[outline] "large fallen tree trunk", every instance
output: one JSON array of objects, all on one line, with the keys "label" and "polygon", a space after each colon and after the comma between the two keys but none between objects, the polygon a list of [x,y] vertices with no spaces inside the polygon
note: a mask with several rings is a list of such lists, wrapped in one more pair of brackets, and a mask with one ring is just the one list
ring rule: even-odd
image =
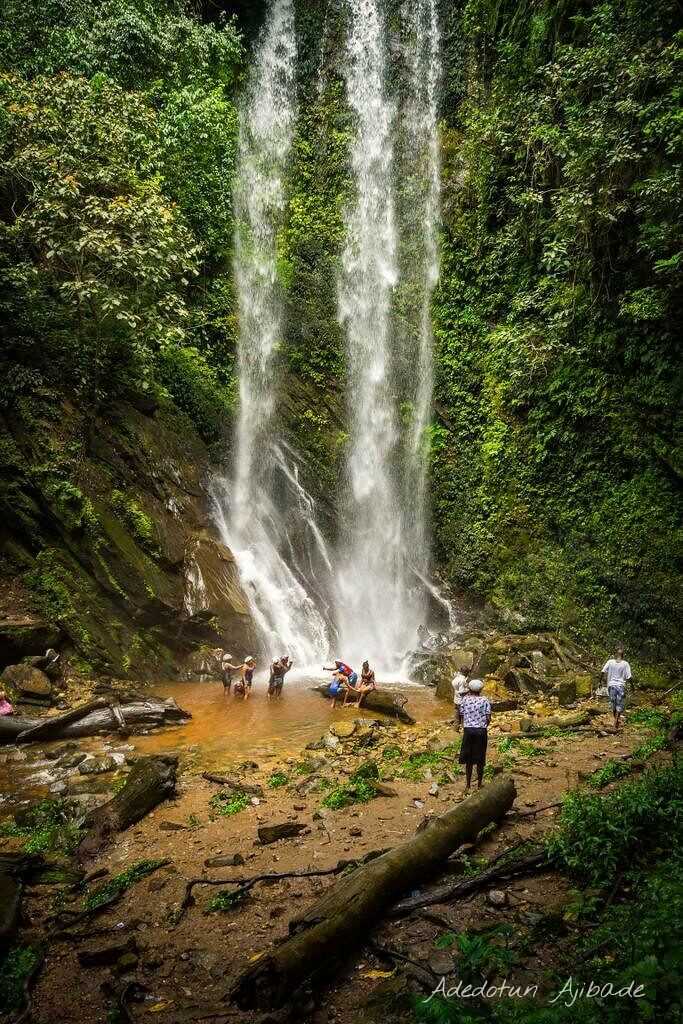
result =
[{"label": "large fallen tree trunk", "polygon": [[243,1009],[272,1009],[281,1007],[291,1001],[293,993],[309,980],[318,981],[335,966],[335,961],[361,939],[366,941],[369,931],[400,896],[431,873],[465,842],[472,841],[484,827],[501,819],[512,806],[516,793],[513,779],[500,777],[451,810],[431,821],[428,826],[403,843],[358,869],[350,877],[340,879],[302,916],[290,922],[290,937],[273,950],[265,954],[238,977],[230,992],[230,999]]},{"label": "large fallen tree trunk", "polygon": [[[399,691],[394,691],[383,689],[378,689],[366,693],[361,706],[363,710],[371,711],[375,713],[387,715],[396,718],[405,724],[415,724],[415,719],[404,709],[408,698]],[[311,688],[326,698],[332,698],[329,684],[322,684]],[[353,702],[357,707],[357,698]]]},{"label": "large fallen tree trunk", "polygon": [[0,717],[0,745],[27,742],[40,738],[52,740],[86,736],[120,731],[122,726],[127,730],[134,731],[143,728],[152,728],[180,722],[191,718],[190,714],[179,707],[173,699],[162,700],[153,698],[149,700],[140,700],[117,706],[95,707],[82,717],[80,708],[63,716],[35,718],[11,715]]},{"label": "large fallen tree trunk", "polygon": [[176,785],[177,757],[169,756],[142,757],[135,764],[122,789],[109,801],[89,814],[84,821],[84,827],[89,830],[78,848],[78,858],[82,860],[96,855],[107,843],[113,834],[123,831],[138,821],[163,801],[175,795]]}]

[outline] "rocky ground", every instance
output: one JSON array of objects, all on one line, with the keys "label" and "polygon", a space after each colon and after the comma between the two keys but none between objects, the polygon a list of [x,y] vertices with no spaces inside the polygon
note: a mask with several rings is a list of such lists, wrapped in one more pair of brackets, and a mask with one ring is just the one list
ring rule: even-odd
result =
[{"label": "rocky ground", "polygon": [[[108,852],[85,866],[89,874],[99,873],[104,882],[149,859],[168,862],[132,886],[110,910],[86,922],[73,939],[55,936],[55,914],[83,906],[83,889],[53,883],[26,889],[24,942],[50,937],[46,961],[34,992],[34,1020],[41,1022],[104,1022],[124,985],[141,1001],[130,1004],[131,1019],[171,1021],[230,1018],[216,1007],[232,973],[286,934],[289,918],[330,884],[329,878],[293,879],[258,885],[244,902],[226,910],[216,898],[235,879],[262,873],[320,869],[391,846],[411,835],[427,815],[441,813],[466,796],[453,745],[456,736],[450,723],[408,726],[358,719],[339,713],[317,747],[280,762],[225,764],[225,776],[246,781],[260,793],[231,815],[234,789],[203,779],[198,754],[181,765],[178,795],[118,837]],[[566,884],[551,874],[525,878],[452,905],[438,906],[398,922],[379,923],[374,940],[407,956],[437,977],[454,974],[454,955],[448,944],[449,935],[510,925],[504,946],[510,949],[516,984],[533,983],[561,953],[566,936],[571,933],[570,896]],[[642,731],[634,727],[614,736],[602,706],[586,702],[580,708],[590,713],[590,730],[516,742],[508,737],[519,732],[520,714],[516,711],[496,713],[491,730],[489,773],[504,771],[513,775],[518,791],[515,807],[498,829],[448,868],[448,874],[464,874],[508,846],[538,837],[551,827],[555,809],[541,810],[608,760],[628,755],[642,740]],[[407,971],[361,945],[351,952],[334,985],[309,1009],[314,1021],[386,1020],[391,1001],[415,985]],[[382,795],[338,808],[361,765],[376,764]],[[94,760],[80,744],[51,744],[49,759],[80,773]],[[112,744],[111,760],[98,779],[122,777],[136,757],[130,749]],[[225,885],[197,885],[194,904],[177,920],[188,878],[219,878]],[[299,825],[298,834],[272,843],[259,840],[259,829],[269,825]],[[551,921],[557,934],[540,959],[532,949],[532,936]],[[42,758],[41,751],[9,748],[0,755],[5,760]],[[1,841],[0,853],[21,848],[23,839],[10,836]]]}]

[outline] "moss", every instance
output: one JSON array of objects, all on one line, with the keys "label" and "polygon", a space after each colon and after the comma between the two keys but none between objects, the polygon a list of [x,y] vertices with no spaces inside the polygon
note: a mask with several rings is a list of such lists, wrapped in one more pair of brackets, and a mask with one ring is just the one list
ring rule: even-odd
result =
[{"label": "moss", "polygon": [[136,863],[121,873],[113,877],[103,885],[96,888],[87,894],[83,902],[83,909],[90,911],[95,910],[120,896],[129,888],[147,875],[155,871],[166,862],[158,859],[148,859]]},{"label": "moss", "polygon": [[8,1014],[21,1008],[24,1001],[24,986],[26,981],[33,973],[42,958],[42,951],[36,947],[25,945],[18,945],[9,949],[0,960],[0,1013]]},{"label": "moss", "polygon": [[159,551],[157,534],[153,521],[136,499],[115,488],[111,496],[111,507],[131,533],[135,540],[153,554],[158,555]]}]

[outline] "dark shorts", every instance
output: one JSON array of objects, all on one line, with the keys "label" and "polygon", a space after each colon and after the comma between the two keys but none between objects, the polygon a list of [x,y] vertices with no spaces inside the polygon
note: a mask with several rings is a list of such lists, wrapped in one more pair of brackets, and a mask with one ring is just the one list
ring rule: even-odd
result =
[{"label": "dark shorts", "polygon": [[459,763],[464,764],[484,764],[486,759],[487,743],[488,730],[484,728],[464,728],[462,744],[460,750]]},{"label": "dark shorts", "polygon": [[278,676],[272,678],[271,682],[269,684],[268,692],[270,695],[277,694],[281,693],[283,686],[284,681],[284,677],[276,677]]},{"label": "dark shorts", "polygon": [[231,673],[225,670],[222,674],[222,679],[223,685],[225,689],[230,690],[232,684],[233,678]]}]

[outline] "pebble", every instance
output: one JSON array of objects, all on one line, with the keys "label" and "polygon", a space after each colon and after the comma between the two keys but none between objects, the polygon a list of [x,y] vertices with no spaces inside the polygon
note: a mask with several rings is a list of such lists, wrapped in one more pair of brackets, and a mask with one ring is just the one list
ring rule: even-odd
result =
[{"label": "pebble", "polygon": [[496,907],[503,907],[507,905],[508,901],[507,893],[500,890],[492,890],[487,893],[486,900],[489,905]]}]

